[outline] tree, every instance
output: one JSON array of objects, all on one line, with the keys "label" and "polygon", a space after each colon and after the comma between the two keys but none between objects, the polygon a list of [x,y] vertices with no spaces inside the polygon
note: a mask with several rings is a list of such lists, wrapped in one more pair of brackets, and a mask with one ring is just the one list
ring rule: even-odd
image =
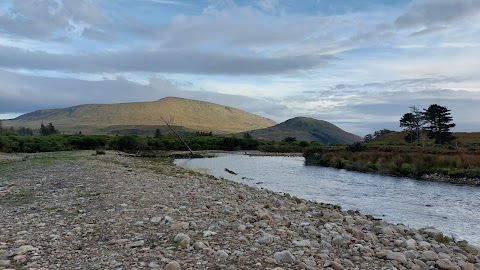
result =
[{"label": "tree", "polygon": [[428,107],[428,109],[424,109],[423,114],[425,118],[426,124],[425,130],[428,131],[427,136],[431,139],[435,139],[435,144],[442,144],[450,142],[456,138],[451,134],[450,129],[456,126],[456,124],[452,123],[453,119],[450,115],[450,111],[448,108],[435,104],[433,104]]},{"label": "tree", "polygon": [[21,127],[19,127],[16,132],[19,136],[33,136],[33,130],[29,128]]},{"label": "tree", "polygon": [[401,117],[400,122],[400,127],[404,127],[404,131],[408,132],[407,133],[405,137],[405,141],[409,142],[413,142],[416,138],[415,128],[416,124],[416,118],[414,114],[412,113],[406,113]]},{"label": "tree", "polygon": [[289,143],[290,144],[296,141],[297,139],[294,137],[285,137],[287,138],[283,139],[283,142]]},{"label": "tree", "polygon": [[252,139],[252,135],[250,133],[246,132],[247,133],[243,133],[243,138],[248,139]]},{"label": "tree", "polygon": [[2,134],[4,130],[3,131],[3,127],[2,120],[0,120],[0,134]]},{"label": "tree", "polygon": [[40,127],[40,134],[43,136],[48,136],[54,134],[59,134],[59,131],[54,127],[52,123],[50,123],[46,126],[42,123]]},{"label": "tree", "polygon": [[161,137],[161,133],[159,128],[157,128],[155,132],[154,138],[160,138]]}]

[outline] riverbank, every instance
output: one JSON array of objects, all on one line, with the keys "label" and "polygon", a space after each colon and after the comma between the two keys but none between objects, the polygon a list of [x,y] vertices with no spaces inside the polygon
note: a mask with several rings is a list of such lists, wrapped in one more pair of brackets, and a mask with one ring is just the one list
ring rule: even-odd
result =
[{"label": "riverbank", "polygon": [[451,150],[443,148],[408,146],[370,146],[359,144],[355,144],[346,148],[332,147],[316,147],[308,149],[303,153],[307,164],[310,165],[316,165],[369,173],[375,173],[383,175],[416,178],[430,181],[445,182],[464,185],[480,186],[480,154],[476,151],[467,151],[464,149]]},{"label": "riverbank", "polygon": [[463,242],[455,242],[434,229],[417,230],[400,225],[389,224],[355,212],[343,212],[334,206],[310,202],[301,199],[195,173],[174,166],[166,159],[143,159],[121,156],[109,151],[104,155],[95,156],[93,151],[65,152],[12,156],[0,155],[0,269],[141,269],[430,269],[429,266],[445,269],[480,269],[479,258],[480,250]]}]

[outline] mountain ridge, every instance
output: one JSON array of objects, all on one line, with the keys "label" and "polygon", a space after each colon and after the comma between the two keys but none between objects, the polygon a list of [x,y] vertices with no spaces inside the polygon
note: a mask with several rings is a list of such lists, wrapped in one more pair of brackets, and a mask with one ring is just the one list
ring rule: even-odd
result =
[{"label": "mountain ridge", "polygon": [[17,127],[21,126],[33,128],[37,128],[43,123],[52,123],[62,132],[78,132],[80,128],[90,133],[103,133],[99,131],[112,126],[160,126],[165,125],[162,117],[171,124],[183,127],[190,130],[205,131],[217,133],[234,133],[247,131],[255,129],[268,127],[277,124],[273,120],[234,108],[209,102],[173,97],[167,97],[155,101],[108,104],[85,104],[64,108],[39,110],[22,115],[14,119],[7,121],[6,125]]}]

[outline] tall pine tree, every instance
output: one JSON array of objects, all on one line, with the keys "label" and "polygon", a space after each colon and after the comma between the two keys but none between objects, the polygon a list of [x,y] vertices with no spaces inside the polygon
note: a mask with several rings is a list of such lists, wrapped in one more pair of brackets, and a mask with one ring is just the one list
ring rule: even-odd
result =
[{"label": "tall pine tree", "polygon": [[423,115],[424,115],[426,123],[425,130],[428,131],[427,136],[431,139],[435,139],[435,143],[440,144],[448,143],[456,138],[451,134],[450,129],[456,126],[456,124],[452,123],[453,119],[450,115],[450,111],[448,108],[435,104],[433,104],[428,107],[428,109],[424,109]]}]

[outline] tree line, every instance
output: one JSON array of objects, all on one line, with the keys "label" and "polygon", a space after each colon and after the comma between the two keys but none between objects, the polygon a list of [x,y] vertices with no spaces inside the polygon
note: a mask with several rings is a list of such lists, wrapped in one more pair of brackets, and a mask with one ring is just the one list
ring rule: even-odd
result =
[{"label": "tree line", "polygon": [[30,128],[22,127],[20,127],[16,129],[13,127],[4,128],[1,119],[0,122],[0,135],[8,135],[29,136],[35,136],[33,135],[47,136],[55,134],[60,134],[60,132],[56,129],[52,123],[45,125],[42,122],[39,130],[34,130]]},{"label": "tree line", "polygon": [[[447,107],[436,104],[432,104],[426,109],[421,110],[414,106],[410,107],[410,112],[404,114],[399,121],[401,126],[406,133],[404,140],[409,143],[415,142],[425,144],[426,138],[433,139],[435,144],[444,144],[452,142],[455,138],[450,131],[450,129],[456,126],[451,115],[450,111]],[[376,131],[372,134],[367,134],[364,138],[364,142],[369,142],[378,137],[394,132],[393,130],[383,129],[382,130]]]}]

